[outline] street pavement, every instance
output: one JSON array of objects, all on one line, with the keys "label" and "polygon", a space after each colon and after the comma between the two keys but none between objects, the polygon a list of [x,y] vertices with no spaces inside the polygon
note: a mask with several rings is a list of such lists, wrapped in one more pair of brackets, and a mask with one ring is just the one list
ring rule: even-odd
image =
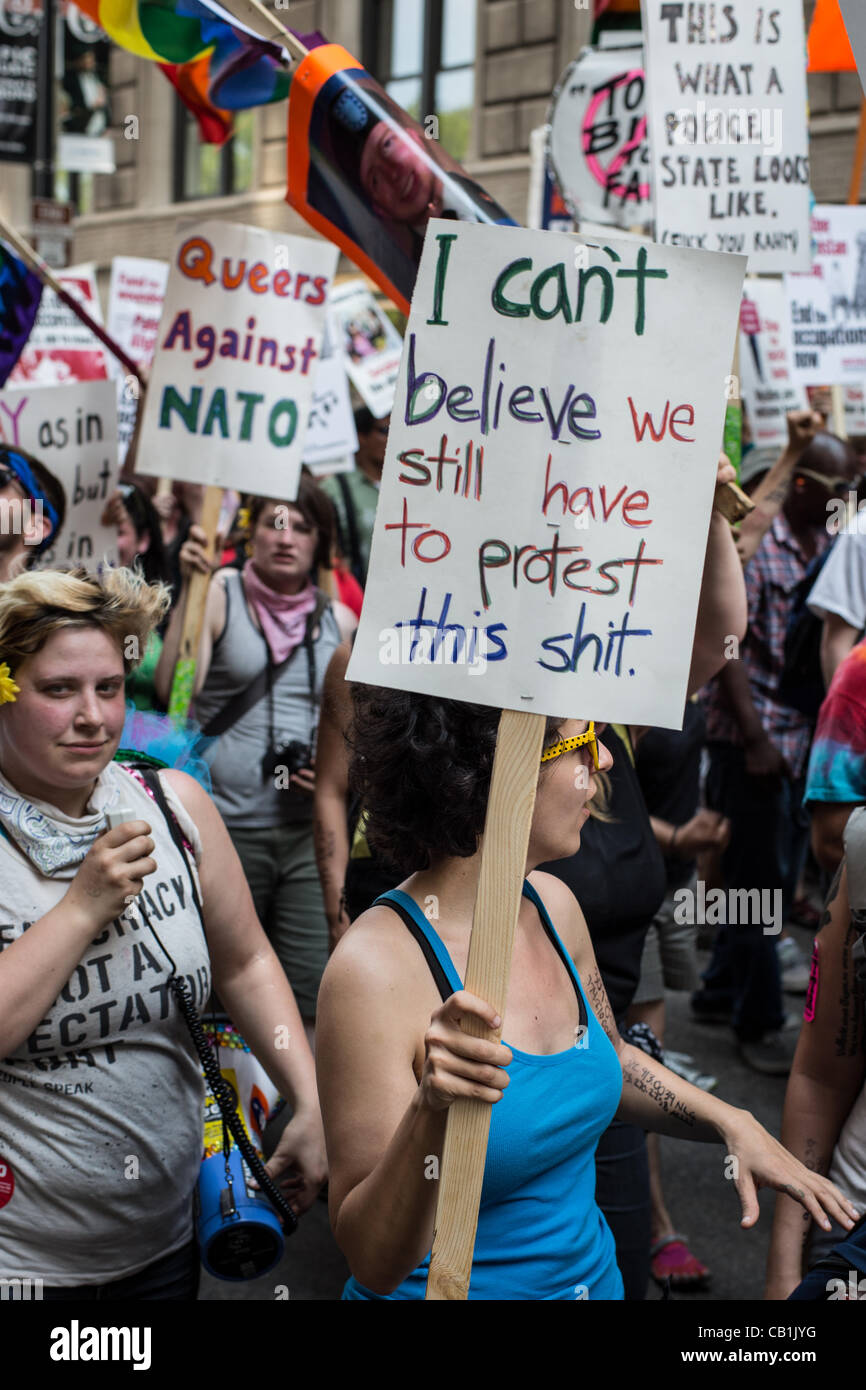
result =
[{"label": "street pavement", "polygon": [[[766,1190],[759,1193],[761,1215],[756,1226],[747,1231],[740,1228],[741,1207],[733,1182],[726,1178],[722,1147],[661,1138],[664,1193],[676,1229],[687,1236],[693,1253],[711,1270],[712,1284],[706,1292],[672,1295],[680,1301],[761,1300],[775,1193]],[[287,1241],[283,1261],[268,1275],[256,1280],[228,1284],[202,1273],[200,1301],[337,1300],[349,1270],[330,1233],[326,1204],[318,1200],[301,1221],[297,1233]],[[740,1060],[731,1031],[698,1023],[692,1018],[688,995],[667,992],[666,1048],[691,1055],[701,1071],[719,1078],[714,1094],[734,1105],[750,1110],[775,1137],[779,1137],[786,1079],[755,1073]],[[790,930],[808,959],[812,939],[809,933],[791,926]],[[803,996],[785,995],[790,1013],[802,1014]],[[660,1290],[651,1282],[648,1299],[661,1298]],[[708,952],[700,952],[701,969],[708,959]]]}]

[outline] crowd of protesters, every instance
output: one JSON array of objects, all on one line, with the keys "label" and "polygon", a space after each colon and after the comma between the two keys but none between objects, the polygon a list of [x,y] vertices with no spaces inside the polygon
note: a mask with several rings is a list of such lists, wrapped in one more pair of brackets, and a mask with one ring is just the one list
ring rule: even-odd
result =
[{"label": "crowd of protesters", "polygon": [[[212,988],[286,1101],[290,1117],[268,1166],[300,1215],[326,1182],[333,1232],[353,1271],[344,1298],[423,1298],[437,1193],[424,1164],[441,1150],[449,1104],[472,1094],[494,1107],[470,1298],[644,1300],[651,1281],[682,1290],[707,1287],[711,1274],[677,1229],[664,1192],[658,1134],[721,1144],[736,1160],[744,1226],[757,1220],[756,1187],[777,1189],[766,1296],[818,1297],[803,1275],[827,1269],[866,1206],[866,536],[854,507],[865,461],[811,409],[789,416],[789,444],[776,462],[745,452],[741,477],[757,505],[735,536],[718,510],[710,526],[682,733],[573,718],[547,722],[502,1043],[470,1038],[459,1024],[468,1017],[498,1029],[491,1007],[462,988],[497,724],[496,710],[345,682],[366,577],[389,423],[359,410],[357,468],[321,481],[304,472],[296,499],[238,496],[214,548],[200,525],[201,489],[138,477],[121,485],[104,518],[117,528],[118,567],[61,573],[38,564],[64,525],[64,490],[37,458],[0,446],[0,504],[39,503],[31,534],[0,533],[0,1154],[16,1175],[15,1195],[0,1211],[0,1277],[41,1277],[48,1297],[194,1298],[199,1274],[190,1213],[201,1139],[198,1063],[162,989],[177,958],[205,1007]],[[150,779],[116,760],[129,710],[165,712],[178,657],[187,595],[195,573],[209,577],[191,707],[210,787],[171,767]],[[745,1066],[780,1080],[780,1135],[711,1094],[714,1083],[667,1035],[665,997],[684,990],[712,1048],[735,1046]],[[789,925],[814,931],[812,962],[801,956]],[[144,1177],[131,1191],[123,1163],[140,1152]]]}]

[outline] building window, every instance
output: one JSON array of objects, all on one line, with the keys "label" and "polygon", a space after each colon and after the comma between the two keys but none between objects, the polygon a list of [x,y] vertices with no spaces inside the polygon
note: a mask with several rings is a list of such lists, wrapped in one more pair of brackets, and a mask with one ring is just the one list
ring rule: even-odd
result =
[{"label": "building window", "polygon": [[234,118],[234,134],[222,147],[201,142],[197,122],[180,100],[176,99],[174,154],[174,200],[179,202],[201,198],[225,196],[247,192],[252,187],[253,159],[254,110],[236,111]]},{"label": "building window", "polygon": [[458,161],[468,156],[474,99],[476,0],[366,0],[364,11],[364,64],[397,102],[422,124],[428,115],[436,115],[439,121],[439,142]]}]

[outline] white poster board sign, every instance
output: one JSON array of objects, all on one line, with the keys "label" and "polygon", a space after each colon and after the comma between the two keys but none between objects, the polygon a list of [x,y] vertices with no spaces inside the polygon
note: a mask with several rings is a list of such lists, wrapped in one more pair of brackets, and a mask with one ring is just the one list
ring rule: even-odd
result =
[{"label": "white poster board sign", "polygon": [[792,380],[787,309],[784,285],[779,279],[747,279],[742,302],[740,322],[740,363],[741,393],[747,410],[754,446],[759,449],[786,446],[788,439],[786,413],[807,408],[806,388]]},{"label": "white poster board sign", "polygon": [[[168,264],[158,260],[130,257],[115,257],[112,261],[107,320],[108,333],[145,374],[150,369],[155,349],[169,269]],[[138,405],[139,385],[136,377],[127,375],[121,363],[109,355],[109,370],[118,387],[118,429],[119,461],[122,465],[133,434]]]},{"label": "white poster board sign", "polygon": [[861,83],[866,94],[866,10],[863,5],[863,0],[839,0],[841,10],[854,55]]},{"label": "white poster board sign", "polygon": [[647,62],[649,127],[658,243],[747,254],[750,272],[768,274],[809,269],[809,158],[803,5],[799,1],[770,7],[762,0],[733,0],[724,4],[671,4],[663,0],[642,0]]},{"label": "white poster board sign", "polygon": [[352,467],[358,447],[358,442],[342,353],[335,352],[332,356],[323,358],[318,365],[315,386],[304,448],[303,461],[313,472],[334,472],[333,461],[348,458]]},{"label": "white poster board sign", "polygon": [[785,276],[792,349],[792,374],[804,385],[862,384],[866,378],[866,207],[819,205],[813,209],[812,226],[814,253],[811,274]]},{"label": "white poster board sign", "polygon": [[725,407],[725,384],[734,348],[745,260],[617,239],[598,245],[568,234],[439,221],[430,222],[418,276],[392,417],[361,624],[348,670],[348,679],[536,713],[681,727]]},{"label": "white poster board sign", "polygon": [[[9,386],[46,386],[106,379],[109,373],[108,360],[110,356],[97,339],[68,306],[64,304],[49,287],[43,289],[37,316],[29,338],[7,382]],[[102,325],[102,314],[97,290],[94,265],[88,264],[53,272],[56,279],[71,296],[80,302],[94,321]]]},{"label": "white poster board sign", "polygon": [[319,361],[329,291],[339,252],[327,242],[214,220],[181,228],[172,260],[145,408],[137,465],[139,472],[288,499],[296,497],[306,432]]},{"label": "white poster board sign", "polygon": [[66,517],[56,542],[39,556],[39,568],[82,564],[92,569],[104,561],[116,562],[116,529],[101,524],[102,510],[117,484],[116,400],[115,383],[107,380],[51,387],[0,390],[0,442],[24,449],[36,457],[62,484],[66,497]]},{"label": "white poster board sign", "polygon": [[399,333],[362,280],[353,280],[337,286],[331,296],[331,305],[348,376],[364,403],[378,420],[387,416],[392,408],[402,349],[402,340]]},{"label": "white poster board sign", "polygon": [[548,124],[548,159],[565,204],[577,219],[630,228],[648,223],[652,216],[649,152],[647,130],[643,49],[639,46],[633,49],[607,50],[585,49],[564,73],[553,95]]}]

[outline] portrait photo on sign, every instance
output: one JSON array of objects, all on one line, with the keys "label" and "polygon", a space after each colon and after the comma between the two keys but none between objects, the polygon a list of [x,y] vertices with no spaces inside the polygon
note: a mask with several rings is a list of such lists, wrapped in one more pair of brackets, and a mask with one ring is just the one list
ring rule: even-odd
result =
[{"label": "portrait photo on sign", "polygon": [[338,61],[349,60],[340,71],[327,70],[325,49],[315,50],[308,57],[320,65],[306,80],[304,92],[297,93],[293,85],[290,107],[289,201],[346,251],[348,255],[370,273],[383,272],[401,308],[408,311],[427,225],[432,216],[464,221],[511,224],[512,219],[437,143],[432,133],[403,110],[366,71],[335,46]]}]

